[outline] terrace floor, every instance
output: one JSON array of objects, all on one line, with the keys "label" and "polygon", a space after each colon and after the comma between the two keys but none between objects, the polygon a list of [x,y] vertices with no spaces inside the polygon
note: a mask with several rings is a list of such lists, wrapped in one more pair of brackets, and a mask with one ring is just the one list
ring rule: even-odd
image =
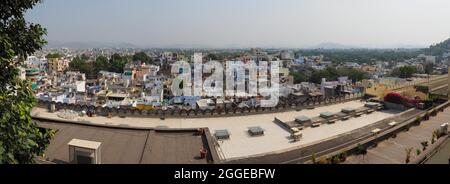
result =
[{"label": "terrace floor", "polygon": [[[169,128],[191,128],[208,127],[211,133],[216,130],[227,129],[231,135],[229,140],[219,141],[219,146],[218,151],[221,158],[225,160],[257,155],[284,151],[316,143],[365,126],[395,115],[399,111],[380,111],[343,121],[337,121],[333,124],[323,124],[319,127],[302,129],[303,139],[297,142],[293,142],[289,139],[290,133],[272,121],[276,117],[283,121],[292,121],[297,117],[301,115],[309,117],[314,117],[323,112],[340,112],[342,108],[357,108],[362,107],[365,103],[358,101],[347,102],[298,111],[293,111],[242,116],[238,116],[209,118],[167,118],[164,120],[157,118],[150,118],[128,117],[124,118],[116,117],[109,118],[100,116],[94,117],[79,117],[73,121],[82,122],[95,125],[110,125],[134,127],[150,127],[165,126]],[[32,116],[59,119],[55,113],[49,113],[46,109],[40,108],[35,108],[32,112]],[[258,126],[265,130],[264,135],[260,136],[251,137],[248,132],[248,127]]]},{"label": "terrace floor", "polygon": [[69,148],[68,143],[73,139],[80,139],[92,141],[101,142],[101,163],[108,164],[208,164],[207,159],[199,159],[201,148],[209,149],[200,135],[196,135],[196,131],[189,131],[171,132],[148,130],[131,130],[88,126],[84,125],[78,125],[58,123],[41,122],[37,122],[38,126],[58,130],[46,151],[44,159],[56,163],[69,163]]},{"label": "terrace floor", "polygon": [[450,121],[450,108],[448,108],[443,111],[445,112],[440,112],[434,117],[430,117],[430,119],[426,121],[422,121],[420,125],[411,127],[408,131],[402,132],[397,134],[395,138],[390,138],[379,143],[375,148],[371,148],[367,150],[367,155],[364,156],[360,155],[353,155],[348,157],[344,163],[353,164],[404,164],[406,159],[406,148],[414,148],[411,153],[411,161],[416,155],[416,149],[422,149],[421,142],[426,141],[430,143],[433,131],[439,128],[440,125]]}]

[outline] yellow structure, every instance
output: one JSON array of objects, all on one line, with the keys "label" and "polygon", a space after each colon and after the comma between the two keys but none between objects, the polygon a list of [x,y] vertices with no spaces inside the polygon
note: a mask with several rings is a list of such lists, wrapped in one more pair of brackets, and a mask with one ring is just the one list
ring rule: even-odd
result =
[{"label": "yellow structure", "polygon": [[48,72],[51,73],[63,72],[65,68],[63,62],[60,58],[48,58],[48,62],[47,60],[48,66]]},{"label": "yellow structure", "polygon": [[152,110],[157,109],[152,105],[151,105],[143,103],[137,103],[136,106],[137,109],[146,110]]}]

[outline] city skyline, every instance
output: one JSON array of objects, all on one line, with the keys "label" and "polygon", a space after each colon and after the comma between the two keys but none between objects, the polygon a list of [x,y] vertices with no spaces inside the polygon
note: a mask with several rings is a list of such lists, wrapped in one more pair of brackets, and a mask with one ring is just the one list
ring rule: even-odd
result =
[{"label": "city skyline", "polygon": [[364,1],[344,0],[339,2],[322,0],[316,1],[293,1],[289,0],[277,1],[266,0],[262,1],[256,1],[252,0],[235,2],[226,1],[209,1],[199,0],[186,2],[177,0],[159,1],[142,1],[138,0],[128,1],[88,1],[83,0],[71,1],[46,0],[27,13],[27,17],[33,22],[42,24],[48,31],[47,39],[51,44],[72,42],[89,43],[95,43],[132,44],[138,47],[287,47],[302,48],[315,47],[324,43],[342,44],[346,47],[384,48],[403,47],[425,47],[446,39],[450,36],[450,25],[444,23],[449,22],[450,12],[444,10],[449,7],[450,2],[440,0],[426,1],[407,1],[403,0],[387,1]]}]

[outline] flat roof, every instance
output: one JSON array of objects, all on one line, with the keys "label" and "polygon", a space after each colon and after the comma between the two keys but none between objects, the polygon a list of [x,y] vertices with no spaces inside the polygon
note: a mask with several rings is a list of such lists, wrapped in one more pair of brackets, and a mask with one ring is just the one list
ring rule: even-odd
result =
[{"label": "flat roof", "polygon": [[[39,127],[58,130],[46,150],[44,159],[54,163],[69,163],[69,148],[68,143],[75,139],[93,141],[101,143],[101,162],[107,164],[204,164],[213,162],[211,154],[217,154],[215,148],[210,148],[207,139],[203,136],[210,136],[209,131],[205,131],[205,134],[200,135],[196,129],[177,130],[173,129],[161,130],[138,130],[114,128],[100,127],[50,122],[37,122]],[[207,149],[209,156],[205,159],[199,159],[201,149]]]}]

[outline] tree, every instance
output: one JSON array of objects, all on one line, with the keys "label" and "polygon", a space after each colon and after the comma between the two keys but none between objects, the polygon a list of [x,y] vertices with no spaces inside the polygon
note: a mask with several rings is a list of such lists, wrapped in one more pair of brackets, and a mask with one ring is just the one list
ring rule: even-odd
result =
[{"label": "tree", "polygon": [[424,64],[424,72],[427,74],[432,74],[434,70],[434,64],[430,62],[428,62]]},{"label": "tree", "polygon": [[294,83],[298,83],[305,82],[309,81],[309,79],[307,75],[305,73],[301,72],[292,72],[292,75],[294,79]]},{"label": "tree", "polygon": [[85,73],[87,78],[91,79],[95,79],[97,76],[99,71],[103,70],[111,72],[122,73],[125,65],[130,59],[131,58],[124,56],[119,55],[121,54],[113,54],[110,60],[109,58],[109,61],[106,57],[102,56],[97,57],[95,61],[88,61],[89,57],[83,54],[83,55],[75,57],[70,63],[69,66],[70,70],[74,71],[78,71],[82,73]]},{"label": "tree", "polygon": [[224,53],[220,54],[216,53],[209,53],[207,56],[207,58],[208,60],[221,61],[226,57],[223,55],[227,53]]},{"label": "tree", "polygon": [[[42,38],[46,34],[46,30],[39,25],[26,22],[24,15],[25,11],[31,8],[41,0],[4,0],[0,2],[0,107],[0,163],[33,163],[35,157],[43,154],[51,139],[54,133],[53,131],[39,128],[32,120],[30,114],[32,108],[35,103],[35,99],[29,82],[20,80],[18,67],[23,64],[23,61],[26,56],[42,48],[47,42]],[[18,56],[17,60],[12,59],[14,56]]]},{"label": "tree", "polygon": [[94,71],[94,69],[91,65],[91,64],[87,62],[86,57],[84,57],[76,56],[69,64],[69,66],[70,70],[74,71],[78,71],[87,75],[85,76],[90,79],[93,78],[95,78],[96,74]]},{"label": "tree", "polygon": [[322,78],[326,78],[328,80],[331,78],[328,73],[324,70],[314,70],[311,75],[309,79],[310,82],[320,84],[322,80]]},{"label": "tree", "polygon": [[340,68],[338,71],[339,76],[347,76],[354,82],[361,81],[359,80],[367,79],[368,77],[368,73],[363,71],[358,70],[354,68]]},{"label": "tree", "polygon": [[132,58],[133,61],[140,61],[144,63],[148,64],[152,63],[152,58],[149,57],[146,53],[142,52],[138,52],[134,54]]},{"label": "tree", "polygon": [[83,54],[80,56],[83,61],[88,61],[90,59],[89,56],[85,55],[87,54]]},{"label": "tree", "polygon": [[100,57],[97,57],[94,63],[94,68],[93,72],[96,76],[99,72],[100,71],[105,70],[107,71],[109,66],[109,62],[107,58],[103,56],[98,56]]},{"label": "tree", "polygon": [[408,78],[412,77],[413,74],[417,72],[417,68],[414,66],[401,66],[403,67],[396,68],[393,70],[392,70],[390,75],[394,77],[404,78]]},{"label": "tree", "polygon": [[50,53],[46,55],[47,60],[49,58],[60,58],[63,56],[58,53]]},{"label": "tree", "polygon": [[109,61],[110,65],[108,71],[113,72],[119,73],[123,73],[123,71],[124,67],[127,62],[127,58],[126,57],[122,57],[121,55],[116,53],[112,55]]}]

